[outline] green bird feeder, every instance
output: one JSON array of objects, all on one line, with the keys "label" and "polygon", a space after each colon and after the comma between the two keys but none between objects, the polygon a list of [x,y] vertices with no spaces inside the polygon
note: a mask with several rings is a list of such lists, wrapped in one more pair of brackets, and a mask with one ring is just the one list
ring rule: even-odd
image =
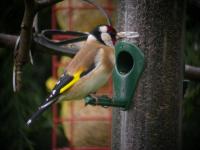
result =
[{"label": "green bird feeder", "polygon": [[95,97],[89,96],[88,95],[85,99],[86,106],[87,104],[94,105],[109,106],[116,107],[120,107],[124,109],[125,110],[127,110],[132,102],[137,85],[137,84],[144,69],[144,55],[140,49],[134,44],[133,44],[126,42],[118,42],[115,47],[115,51],[116,63],[113,73],[113,96],[114,97],[110,98],[106,96]]}]

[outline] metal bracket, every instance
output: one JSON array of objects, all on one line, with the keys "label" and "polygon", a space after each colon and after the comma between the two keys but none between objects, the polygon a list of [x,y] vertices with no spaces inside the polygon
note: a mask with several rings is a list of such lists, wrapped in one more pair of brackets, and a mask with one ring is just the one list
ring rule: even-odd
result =
[{"label": "metal bracket", "polygon": [[[51,53],[61,55],[66,55],[70,57],[72,57],[78,52],[79,48],[75,47],[73,47],[63,46],[65,45],[79,42],[84,41],[87,39],[88,35],[87,33],[72,31],[51,30],[44,30],[39,34],[34,34],[33,39],[32,48],[36,50],[45,51],[49,53]],[[50,38],[57,35],[60,35],[69,36],[70,38],[64,40],[56,41]]]},{"label": "metal bracket", "polygon": [[124,110],[130,109],[129,108],[133,100],[134,94],[137,87],[138,82],[144,69],[144,55],[140,49],[134,44],[129,43],[125,42],[118,42],[115,47],[115,51],[116,63],[113,73],[113,91],[114,91],[112,99],[106,96],[102,96],[95,98],[91,96],[89,96],[85,98],[85,104],[106,106],[119,107],[124,108]]}]

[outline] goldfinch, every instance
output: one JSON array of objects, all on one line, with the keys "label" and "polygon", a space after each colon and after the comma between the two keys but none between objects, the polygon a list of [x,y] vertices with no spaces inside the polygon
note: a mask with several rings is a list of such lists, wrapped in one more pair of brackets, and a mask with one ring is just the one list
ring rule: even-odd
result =
[{"label": "goldfinch", "polygon": [[117,34],[116,30],[112,26],[106,25],[99,25],[89,34],[86,41],[75,56],[71,61],[66,67],[64,72],[51,92],[49,96],[46,100],[31,117],[27,122],[28,126],[43,112],[54,103],[63,100],[70,100],[81,99],[92,93],[96,91],[106,83],[110,77],[112,73],[113,68],[115,64],[114,47],[115,41],[116,43]]}]

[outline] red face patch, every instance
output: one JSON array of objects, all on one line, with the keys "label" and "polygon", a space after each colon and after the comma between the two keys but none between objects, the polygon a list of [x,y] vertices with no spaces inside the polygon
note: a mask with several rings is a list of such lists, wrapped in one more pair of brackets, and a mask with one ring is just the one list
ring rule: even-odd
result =
[{"label": "red face patch", "polygon": [[111,26],[107,25],[108,31],[107,31],[110,35],[112,39],[113,44],[115,45],[116,41],[116,37],[117,33],[115,29]]},{"label": "red face patch", "polygon": [[107,24],[108,32],[116,33],[116,31],[112,26],[108,25]]}]

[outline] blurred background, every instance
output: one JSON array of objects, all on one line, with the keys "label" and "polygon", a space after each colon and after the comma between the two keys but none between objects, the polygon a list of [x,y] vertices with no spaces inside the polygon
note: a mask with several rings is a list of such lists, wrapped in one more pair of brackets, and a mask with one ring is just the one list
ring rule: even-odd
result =
[{"label": "blurred background", "polygon": [[[53,56],[41,53],[33,53],[34,65],[28,64],[24,69],[23,80],[24,86],[22,91],[15,95],[12,90],[12,78],[13,52],[9,49],[1,48],[0,51],[0,128],[0,149],[7,150],[26,150],[63,149],[67,147],[69,149],[106,150],[110,149],[111,139],[111,123],[112,117],[110,108],[96,107],[89,106],[85,107],[82,100],[74,102],[63,102],[55,106],[50,110],[44,113],[36,123],[30,128],[25,127],[25,122],[29,116],[33,113],[48,94],[48,92],[52,87],[63,70],[63,66],[67,65],[71,58],[67,57]],[[102,24],[106,23],[105,18],[93,7],[79,0],[66,0],[52,7],[42,10],[38,16],[38,24],[39,30],[48,29],[54,29],[71,30],[88,32],[98,24]],[[182,150],[195,150],[200,149],[200,116],[200,85],[198,81],[188,81],[183,101]],[[200,66],[200,5],[191,0],[187,2],[186,12],[185,39],[185,46],[184,51],[185,63],[195,66]],[[20,26],[24,9],[23,0],[12,0],[8,1],[2,0],[0,7],[0,32],[5,33],[18,35],[20,31]],[[111,15],[114,23],[116,22],[116,16],[117,0],[98,0],[97,2]],[[112,95],[112,80],[106,86],[99,90],[97,94],[101,94]],[[64,39],[64,36],[57,36],[53,39]]]}]

